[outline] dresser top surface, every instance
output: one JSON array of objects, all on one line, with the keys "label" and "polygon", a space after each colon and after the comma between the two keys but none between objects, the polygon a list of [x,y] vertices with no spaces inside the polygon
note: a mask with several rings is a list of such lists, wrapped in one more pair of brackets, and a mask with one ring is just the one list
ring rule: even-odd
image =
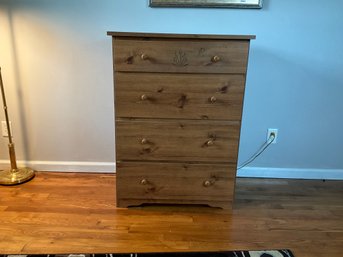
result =
[{"label": "dresser top surface", "polygon": [[167,38],[176,39],[174,38],[183,39],[207,39],[228,40],[249,40],[254,39],[257,37],[254,35],[228,35],[220,34],[222,35],[214,34],[183,34],[161,33],[147,33],[125,32],[119,32],[109,31],[108,30],[107,35],[114,37],[137,38]]}]

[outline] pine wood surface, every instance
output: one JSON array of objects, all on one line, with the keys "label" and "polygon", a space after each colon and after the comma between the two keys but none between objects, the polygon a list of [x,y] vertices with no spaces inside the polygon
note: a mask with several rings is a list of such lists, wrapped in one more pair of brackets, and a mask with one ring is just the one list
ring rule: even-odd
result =
[{"label": "pine wood surface", "polygon": [[[182,40],[166,40],[160,41],[156,39],[152,40],[120,39],[113,38],[114,65],[116,71],[143,72],[193,73],[236,73],[245,74],[247,69],[247,64],[250,40],[235,40],[225,41],[187,40],[186,42]],[[219,59],[214,61],[214,57]]]},{"label": "pine wood surface", "polygon": [[226,200],[233,198],[236,170],[234,164],[228,164],[224,165],[216,164],[196,164],[174,163],[162,163],[122,162],[118,162],[116,169],[121,171],[116,176],[122,182],[117,184],[117,198],[120,202],[118,206],[125,207],[132,205],[138,205],[144,203],[175,203],[202,204],[206,203],[211,206],[216,207],[231,208],[232,202]]},{"label": "pine wood surface", "polygon": [[184,34],[156,33],[146,33],[138,32],[140,33],[128,32],[122,32],[108,31],[107,34],[108,35],[116,38],[117,37],[123,38],[124,37],[129,39],[133,37],[140,37],[144,38],[145,37],[163,38],[176,39],[174,38],[183,39],[187,39],[191,38],[196,39],[203,39],[201,38],[208,39],[225,40],[232,39],[245,40],[249,39],[254,39],[257,37],[254,35],[227,35],[221,34],[223,35],[213,34]]},{"label": "pine wood surface", "polygon": [[201,120],[161,120],[157,119],[151,120],[124,120],[116,119],[116,150],[117,160],[175,161],[212,162],[227,162],[236,163],[239,142],[240,122],[223,121],[209,122]]},{"label": "pine wood surface", "polygon": [[89,253],[122,252],[203,251],[251,249],[290,248],[297,257],[341,257],[343,250],[343,181],[325,181],[270,179],[237,179],[235,204],[232,211],[200,206],[151,206],[132,208],[116,208],[115,189],[115,176],[110,174],[56,173],[49,172],[38,172],[33,180],[25,184],[14,186],[0,187],[0,252],[16,254],[21,253]]},{"label": "pine wood surface", "polygon": [[165,73],[156,75],[155,73],[129,73],[117,72],[115,76],[116,102],[116,113],[117,117],[165,118],[190,119],[194,119],[241,120],[242,109],[245,79],[245,75],[209,74],[169,74]]},{"label": "pine wood surface", "polygon": [[[140,185],[134,181],[142,181],[143,169],[138,172],[131,169],[131,174],[124,174],[122,168],[118,164],[117,191],[117,207],[125,207],[142,202],[185,203],[202,203],[214,206],[231,207],[233,201],[232,193],[224,194],[220,183],[225,181],[228,185],[229,191],[234,188],[234,179],[226,179],[212,185],[210,181],[204,182],[211,185],[209,195],[204,194],[204,189],[197,179],[203,179],[214,173],[222,172],[223,168],[216,170],[218,164],[236,164],[243,102],[244,88],[250,41],[253,37],[247,36],[243,37],[218,35],[214,36],[198,35],[127,33],[116,33],[108,32],[112,36],[116,119],[115,133],[116,139],[116,162],[140,162],[150,180]],[[181,165],[174,165],[173,178],[164,172],[162,163],[168,162],[176,164],[185,163],[207,163],[213,166],[202,166],[200,175],[195,168],[185,174]],[[188,190],[179,190],[189,183]],[[207,174],[204,178],[204,167],[208,167]],[[227,169],[229,178],[232,169]]]}]

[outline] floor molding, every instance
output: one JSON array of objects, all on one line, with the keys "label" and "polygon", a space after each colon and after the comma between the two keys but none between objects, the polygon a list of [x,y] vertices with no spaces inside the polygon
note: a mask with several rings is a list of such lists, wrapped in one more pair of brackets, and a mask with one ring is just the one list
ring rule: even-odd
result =
[{"label": "floor molding", "polygon": [[[35,170],[42,171],[49,171],[72,172],[86,172],[93,173],[91,172],[98,173],[115,173],[115,163],[111,162],[80,162],[72,161],[68,162],[62,161],[22,161],[18,160],[17,163],[18,167],[29,167]],[[9,161],[5,160],[0,160],[0,166],[2,169],[10,167]]]},{"label": "floor molding", "polygon": [[[245,167],[237,171],[237,177],[269,178],[279,178],[302,179],[316,179],[339,180],[343,180],[343,169],[315,169],[293,168],[284,168],[262,167]],[[115,173],[116,168],[114,162],[78,162],[72,161],[68,162],[62,161],[17,161],[17,165],[20,167],[29,167],[41,171],[49,171],[72,172]],[[4,169],[9,167],[9,160],[0,160],[0,168]]]},{"label": "floor molding", "polygon": [[237,171],[237,177],[249,177],[272,178],[279,178],[302,179],[316,179],[337,180],[343,180],[343,169],[321,169],[299,168],[284,168],[262,167],[245,167]]}]

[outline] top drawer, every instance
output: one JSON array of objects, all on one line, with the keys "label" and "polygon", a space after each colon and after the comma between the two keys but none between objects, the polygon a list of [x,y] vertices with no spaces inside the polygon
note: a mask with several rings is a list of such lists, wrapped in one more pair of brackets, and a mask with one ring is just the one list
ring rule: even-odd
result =
[{"label": "top drawer", "polygon": [[175,39],[171,40],[155,39],[151,40],[127,39],[113,39],[114,62],[116,71],[153,72],[190,73],[233,73],[246,74],[246,69],[249,45],[249,40],[187,40]]}]

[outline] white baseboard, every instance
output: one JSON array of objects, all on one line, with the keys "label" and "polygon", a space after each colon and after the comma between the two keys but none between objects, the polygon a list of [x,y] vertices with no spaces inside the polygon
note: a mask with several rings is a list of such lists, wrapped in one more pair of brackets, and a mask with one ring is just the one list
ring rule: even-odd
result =
[{"label": "white baseboard", "polygon": [[[267,178],[279,178],[302,179],[316,179],[339,180],[343,180],[343,169],[314,169],[292,168],[281,168],[259,167],[245,167],[237,171],[237,177]],[[53,171],[68,172],[111,173],[115,173],[116,168],[115,166],[115,162],[73,162],[51,161],[17,161],[17,165],[20,167],[26,166],[39,171]],[[0,160],[0,168],[9,167],[9,160]]]},{"label": "white baseboard", "polygon": [[[22,161],[18,160],[17,163],[18,167],[29,167],[35,170],[40,171],[48,171],[71,172],[85,172],[94,173],[115,173],[115,162],[75,162],[53,161]],[[9,167],[10,163],[6,160],[0,160],[0,167],[3,168]]]},{"label": "white baseboard", "polygon": [[237,177],[248,177],[271,178],[278,178],[301,179],[316,179],[337,180],[343,180],[343,169],[316,169],[294,168],[281,168],[259,167],[245,167],[237,171]]}]

